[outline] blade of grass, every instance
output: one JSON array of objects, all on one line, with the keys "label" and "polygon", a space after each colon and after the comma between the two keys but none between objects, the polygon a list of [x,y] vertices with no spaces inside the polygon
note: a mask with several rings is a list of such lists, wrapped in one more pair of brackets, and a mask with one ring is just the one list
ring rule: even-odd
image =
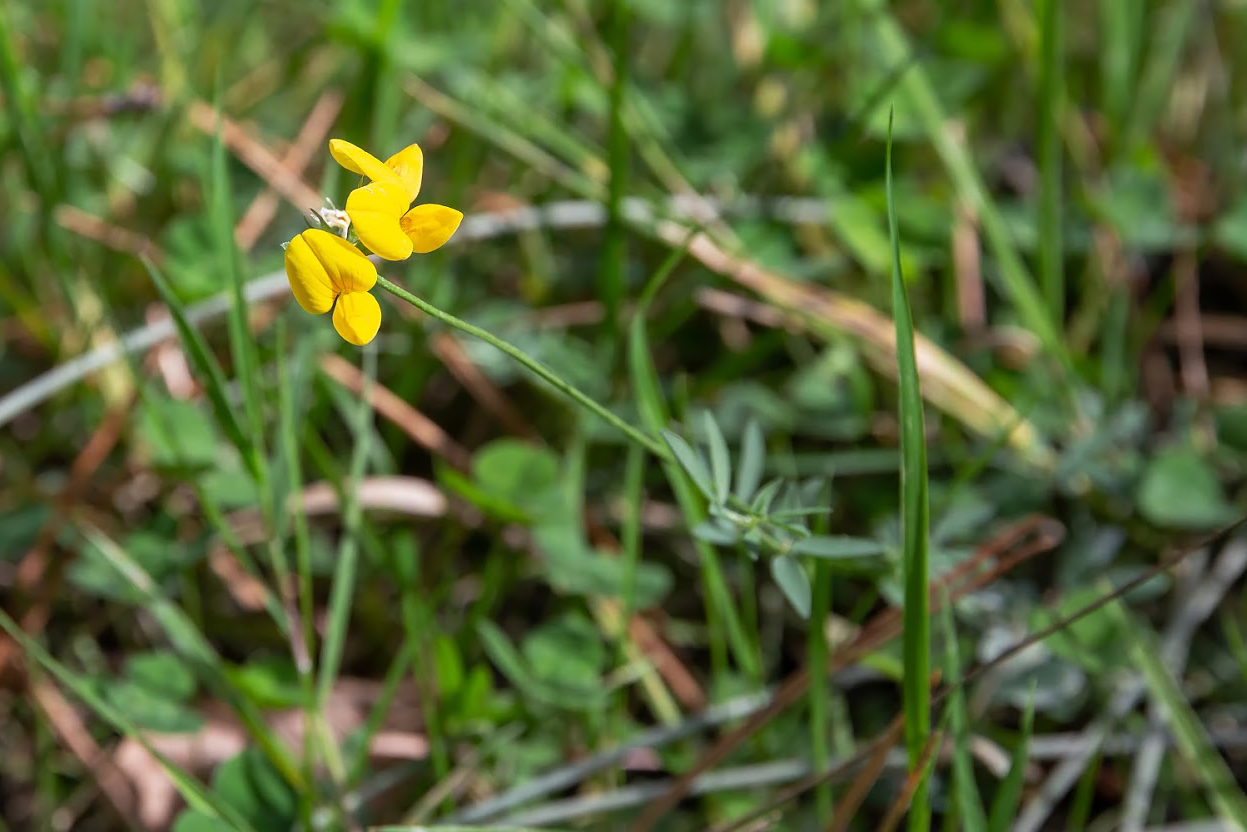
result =
[{"label": "blade of grass", "polygon": [[1007,832],[1016,817],[1021,800],[1027,766],[1029,762],[1029,743],[1033,731],[1034,701],[1032,686],[1032,694],[1028,699],[1027,706],[1023,714],[1018,744],[1014,751],[1009,771],[1000,785],[992,804],[988,820],[988,828],[993,832]]},{"label": "blade of grass", "polygon": [[[289,505],[289,495],[298,493],[302,482],[299,437],[294,414],[305,412],[306,396],[311,387],[312,347],[316,339],[300,338],[294,350],[293,362],[287,357],[285,320],[279,317],[276,328],[278,393],[278,436],[284,479],[274,476],[274,502],[277,507],[275,539],[287,541],[288,527],[293,522],[297,583],[278,587],[286,607],[296,607],[297,622],[292,620],[289,634],[294,662],[302,693],[305,725],[315,725],[316,704],[312,657],[315,642],[310,535],[306,512],[300,499],[296,505]],[[312,780],[315,763],[313,731],[305,731],[302,751],[305,776]],[[309,795],[300,793],[300,816],[309,818],[314,807]]]},{"label": "blade of grass", "polygon": [[[372,412],[369,396],[366,392],[358,398],[351,428],[353,447],[347,479],[343,486],[343,524],[328,603],[326,631],[321,650],[317,684],[317,707],[322,723],[322,736],[327,765],[338,784],[344,781],[345,769],[340,752],[325,723],[329,698],[341,667],[355,590],[359,555],[359,530],[361,523],[361,509],[358,497],[358,484],[364,475],[369,454],[369,418]],[[376,377],[376,349],[363,349],[363,357],[366,391]]]},{"label": "blade of grass", "polygon": [[1040,280],[1054,327],[1062,328],[1065,314],[1064,245],[1062,230],[1062,141],[1060,131],[1064,81],[1063,22],[1063,0],[1042,0],[1040,88],[1038,112],[1040,182],[1039,245],[1038,255]]},{"label": "blade of grass", "polygon": [[398,692],[399,685],[406,676],[414,658],[416,646],[414,642],[409,639],[402,642],[388,669],[382,682],[380,692],[362,727],[355,738],[357,744],[347,769],[346,783],[357,784],[366,775],[373,739],[380,730]]},{"label": "blade of grass", "polygon": [[261,463],[258,454],[239,422],[234,409],[227,398],[225,377],[222,368],[211,353],[203,336],[187,319],[184,306],[160,272],[151,261],[144,259],[144,264],[173,319],[181,343],[199,380],[203,384],[216,420],[230,441],[239,451],[253,478],[258,482],[262,482]]},{"label": "blade of grass", "polygon": [[1229,767],[1221,756],[1162,657],[1163,653],[1150,635],[1151,630],[1137,622],[1123,604],[1115,602],[1104,607],[1116,624],[1120,636],[1129,648],[1134,665],[1141,671],[1151,697],[1163,708],[1181,756],[1185,758],[1204,786],[1210,803],[1218,816],[1235,828],[1247,830],[1247,798]]},{"label": "blade of grass", "polygon": [[1174,0],[1165,4],[1157,13],[1158,21],[1151,27],[1152,37],[1144,53],[1146,61],[1137,84],[1131,90],[1133,104],[1122,141],[1123,147],[1128,150],[1145,141],[1148,133],[1156,127],[1166,112],[1179,73],[1184,52],[1188,46],[1188,40],[1202,7],[1200,3],[1191,3],[1184,0]]},{"label": "blade of grass", "polygon": [[145,732],[96,693],[93,686],[52,657],[37,641],[30,637],[0,608],[0,627],[20,645],[25,654],[54,677],[77,698],[120,733],[135,740],[160,764],[178,791],[191,807],[200,811],[238,832],[254,832],[253,827],[230,805],[190,774],[179,767],[150,743]]},{"label": "blade of grass", "polygon": [[945,113],[929,78],[919,64],[909,64],[912,51],[905,32],[883,0],[858,0],[858,4],[875,21],[876,41],[881,51],[881,58],[891,66],[907,66],[898,83],[900,90],[913,107],[915,114],[943,162],[960,198],[968,204],[979,218],[989,247],[997,261],[1005,292],[1019,318],[1039,338],[1045,349],[1044,354],[1051,357],[1073,378],[1073,368],[1064,339],[1053,323],[1042,295],[1021,258],[1004,218],[988,193],[965,142],[957,136]]},{"label": "blade of grass", "polygon": [[[827,629],[830,623],[832,583],[832,562],[819,558],[813,564],[812,611],[807,623],[807,654],[809,668],[827,668],[829,660]],[[811,756],[815,771],[824,772],[830,768],[831,752],[829,742],[829,676],[826,672],[811,671],[808,695],[810,714]],[[826,828],[831,821],[833,796],[831,782],[821,782],[814,789],[816,818],[819,828]],[[828,524],[826,514],[816,518],[813,531],[818,534],[826,534]]]},{"label": "blade of grass", "polygon": [[[892,255],[892,289],[898,371],[901,462],[900,492],[902,536],[902,567],[904,590],[902,649],[904,667],[903,696],[906,741],[911,767],[920,766],[930,727],[929,700],[930,655],[929,629],[929,529],[926,452],[922,398],[914,348],[914,327],[901,266],[892,167],[891,118],[890,114],[886,156],[887,207]],[[913,793],[908,822],[910,832],[925,832],[930,826],[930,812],[925,775]]]},{"label": "blade of grass", "polygon": [[1144,10],[1113,0],[1100,0],[1098,4],[1098,30],[1102,36],[1100,52],[1100,71],[1101,109],[1107,125],[1125,125],[1131,101],[1137,90],[1136,72],[1148,15]]},{"label": "blade of grass", "polygon": [[960,817],[960,827],[967,832],[985,832],[987,828],[987,818],[978,791],[970,748],[972,739],[963,687],[959,682],[962,677],[962,668],[955,623],[951,603],[946,596],[940,610],[944,632],[945,648],[944,654],[946,678],[954,684],[948,703],[952,740],[953,793],[954,805]]},{"label": "blade of grass", "polygon": [[[312,385],[314,339],[305,338],[297,340],[292,362],[284,346],[277,349],[278,399],[278,426],[285,481],[285,488],[276,494],[276,504],[281,507],[287,506],[289,495],[298,493],[303,481],[298,427],[295,414],[304,413]],[[284,540],[288,523],[293,522],[298,585],[287,590],[283,587],[283,598],[289,590],[297,595],[303,653],[294,657],[300,673],[310,684],[312,669],[311,657],[315,640],[313,617],[313,583],[310,535],[306,512],[300,503],[277,513],[277,537]],[[279,317],[276,336],[279,345],[285,344],[285,327]]]},{"label": "blade of grass", "polygon": [[[258,385],[259,365],[255,344],[248,325],[242,268],[234,235],[234,223],[225,147],[221,137],[218,110],[218,126],[213,141],[209,166],[204,187],[209,196],[209,222],[212,244],[217,256],[217,267],[226,277],[230,293],[230,304],[227,317],[230,345],[234,371],[242,395],[244,424],[248,430],[249,446],[253,450],[255,470],[258,474],[267,474],[263,449],[263,433]],[[267,509],[267,479],[256,478]]]},{"label": "blade of grass", "polygon": [[400,0],[380,0],[374,13],[372,37],[375,47],[368,56],[370,66],[365,74],[373,80],[371,95],[366,98],[369,103],[365,105],[370,113],[370,133],[373,144],[380,147],[400,146],[407,143],[396,141],[401,110],[401,71],[395,66],[394,55],[401,50],[403,28],[401,17],[406,4]]}]

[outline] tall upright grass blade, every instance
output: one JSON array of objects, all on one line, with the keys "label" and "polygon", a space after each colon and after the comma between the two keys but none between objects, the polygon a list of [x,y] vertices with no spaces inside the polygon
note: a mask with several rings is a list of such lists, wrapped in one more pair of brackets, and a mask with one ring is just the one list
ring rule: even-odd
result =
[{"label": "tall upright grass blade", "polygon": [[[325,716],[329,698],[341,667],[355,592],[359,557],[359,536],[361,521],[361,508],[358,496],[358,485],[364,474],[369,455],[370,418],[372,411],[370,397],[365,393],[359,397],[351,427],[353,447],[347,480],[343,485],[343,529],[336,560],[328,606],[328,621],[320,655],[317,684],[317,704],[320,715]],[[331,771],[340,782],[345,776],[345,767],[327,735],[326,750]],[[365,349],[363,353],[366,384],[371,385],[376,377],[376,349]]]},{"label": "tall upright grass blade", "polygon": [[[832,700],[828,667],[830,649],[828,628],[831,622],[832,578],[832,563],[824,559],[815,559],[813,563],[812,596],[811,615],[807,623],[806,646],[808,664],[811,669],[808,696],[810,713],[811,757],[816,772],[822,773],[831,766],[830,711]],[[822,782],[814,788],[815,813],[820,828],[827,828],[832,819],[833,795],[831,782]],[[756,422],[751,421],[747,427],[742,443],[741,462],[742,468],[751,455],[758,454],[759,467],[761,462],[761,431]],[[830,528],[830,510],[812,517],[811,530],[816,535],[826,535]],[[832,498],[830,480],[824,487],[823,502],[829,506]],[[757,451],[749,451],[750,445],[759,445]]]},{"label": "tall upright grass blade", "polygon": [[1042,0],[1041,54],[1038,129],[1040,180],[1039,233],[1039,278],[1053,324],[1059,331],[1062,327],[1065,313],[1064,248],[1062,229],[1062,172],[1061,103],[1064,99],[1063,0]]},{"label": "tall upright grass blade", "polygon": [[[900,261],[899,237],[893,184],[891,114],[887,141],[886,180],[887,202],[892,258],[892,291],[897,347],[901,465],[900,487],[904,597],[902,647],[904,669],[903,694],[906,745],[911,767],[920,766],[930,727],[929,698],[930,647],[929,624],[928,477],[922,401],[914,347],[914,328]],[[930,826],[930,809],[925,777],[914,793],[909,815],[909,829],[913,832],[925,832]]]},{"label": "tall upright grass blade", "polygon": [[1033,731],[1034,699],[1032,689],[1032,694],[1023,713],[1018,744],[1014,751],[1009,771],[1001,783],[991,806],[988,822],[989,832],[1007,832],[1016,818],[1021,801],[1026,769],[1029,762],[1029,753],[1030,739]]},{"label": "tall upright grass blade", "polygon": [[[209,223],[212,243],[217,259],[217,266],[226,279],[230,294],[230,305],[228,313],[228,329],[235,376],[242,395],[244,422],[250,445],[254,450],[256,469],[260,474],[267,474],[263,450],[263,435],[259,387],[259,363],[256,346],[248,324],[243,271],[234,234],[234,220],[225,146],[218,129],[213,138],[206,188],[209,198]],[[262,498],[267,507],[269,495],[265,487],[266,479],[257,480]]]},{"label": "tall upright grass blade", "polygon": [[1099,52],[1100,58],[1100,108],[1105,117],[1105,125],[1125,126],[1132,97],[1137,92],[1137,70],[1142,41],[1148,16],[1137,7],[1115,0],[1098,0],[1098,30],[1101,36]]},{"label": "tall upright grass blade", "polygon": [[238,419],[234,408],[229,401],[224,372],[210,350],[203,336],[187,319],[184,305],[160,272],[151,262],[145,259],[144,264],[173,319],[180,341],[197,376],[204,386],[215,418],[228,439],[238,449],[252,476],[258,483],[262,481],[262,465],[257,451]]},{"label": "tall upright grass blade", "polygon": [[1003,215],[989,194],[965,142],[955,134],[932,83],[921,64],[910,63],[913,52],[906,33],[884,0],[856,0],[856,4],[874,20],[876,36],[882,59],[892,66],[905,66],[898,83],[898,89],[912,105],[914,113],[939,155],[961,199],[978,215],[988,248],[996,260],[1005,294],[1019,318],[1042,342],[1046,355],[1059,362],[1061,368],[1072,375],[1073,367],[1066,344],[1053,324],[1044,298],[1022,259]]},{"label": "tall upright grass blade", "polygon": [[1177,79],[1182,67],[1182,61],[1197,20],[1201,19],[1201,4],[1178,0],[1166,3],[1156,12],[1151,39],[1142,53],[1146,57],[1140,77],[1132,89],[1133,105],[1122,142],[1125,149],[1131,149],[1144,142],[1149,132],[1154,130],[1165,114]]},{"label": "tall upright grass blade", "polygon": [[951,600],[945,597],[941,610],[945,647],[944,654],[946,679],[954,686],[948,702],[950,727],[952,736],[953,800],[964,832],[987,832],[987,817],[978,792],[970,746],[972,736],[963,686],[959,683],[962,678],[962,666]]}]

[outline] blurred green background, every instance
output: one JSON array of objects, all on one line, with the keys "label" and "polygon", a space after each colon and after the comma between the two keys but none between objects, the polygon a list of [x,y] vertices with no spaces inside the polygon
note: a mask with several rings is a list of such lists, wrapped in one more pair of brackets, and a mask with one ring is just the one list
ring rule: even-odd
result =
[{"label": "blurred green background", "polygon": [[[0,830],[481,828],[888,829],[911,795],[894,719],[921,677],[896,636],[915,517],[899,510],[902,414],[891,281],[894,243],[914,312],[930,494],[932,729],[917,806],[941,829],[1230,829],[1247,821],[1247,543],[1227,525],[1241,516],[1247,443],[1247,199],[1243,198],[1247,5],[1237,0],[507,0],[321,2],[1,0],[0,22]],[[458,207],[469,216],[448,247],[380,270],[423,299],[515,345],[648,437],[652,455],[485,343],[386,296],[377,341],[357,350],[289,301],[281,246],[359,182],[329,159],[327,139],[345,138],[384,158],[415,141],[426,153],[422,199]],[[705,765],[690,794],[646,815],[680,774]],[[897,234],[890,234],[884,171],[890,113]],[[992,661],[1049,627],[1053,632],[1006,661]]]}]

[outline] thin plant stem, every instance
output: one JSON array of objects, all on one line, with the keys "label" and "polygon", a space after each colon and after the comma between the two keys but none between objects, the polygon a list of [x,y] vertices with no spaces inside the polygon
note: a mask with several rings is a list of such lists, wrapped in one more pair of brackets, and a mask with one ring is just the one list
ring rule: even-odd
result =
[{"label": "thin plant stem", "polygon": [[544,364],[513,345],[484,330],[450,314],[427,302],[383,277],[378,277],[378,285],[395,296],[409,303],[434,318],[467,334],[486,342],[512,358],[574,402],[597,416],[618,430],[628,439],[649,451],[661,459],[670,459],[669,454],[660,442],[649,436],[611,412],[565,380]]}]

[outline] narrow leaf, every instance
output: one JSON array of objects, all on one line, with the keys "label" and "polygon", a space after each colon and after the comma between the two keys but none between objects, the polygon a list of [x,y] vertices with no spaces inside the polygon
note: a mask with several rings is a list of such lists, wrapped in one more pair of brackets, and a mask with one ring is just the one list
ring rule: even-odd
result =
[{"label": "narrow leaf", "polygon": [[[902,566],[904,590],[902,652],[904,668],[903,693],[906,743],[911,769],[921,764],[930,729],[929,688],[929,535],[928,477],[922,403],[914,345],[915,337],[912,316],[901,267],[899,235],[893,184],[891,122],[890,118],[887,144],[886,173],[887,206],[892,254],[892,290],[899,392],[899,420],[901,428],[901,484]],[[914,791],[908,823],[911,832],[926,832],[930,827],[930,807],[925,775]]]},{"label": "narrow leaf", "polygon": [[885,547],[878,542],[870,539],[844,536],[814,535],[795,542],[790,551],[795,554],[799,554],[828,559],[849,558],[856,558],[880,555],[885,551]]},{"label": "narrow leaf", "polygon": [[704,426],[710,457],[710,464],[713,481],[715,502],[721,505],[726,501],[729,491],[731,476],[731,463],[728,447],[724,437],[712,414],[707,410],[703,415]]},{"label": "narrow leaf", "polygon": [[249,471],[257,481],[261,480],[261,466],[255,449],[238,422],[234,408],[228,400],[225,377],[221,367],[211,353],[202,335],[190,323],[185,314],[184,306],[162,275],[151,262],[145,259],[144,264],[172,316],[183,347],[207,393],[215,418],[231,442],[239,450],[247,464]]},{"label": "narrow leaf", "polygon": [[812,604],[812,589],[807,575],[800,562],[789,555],[780,555],[771,559],[770,566],[773,578],[795,611],[803,618],[809,618]]},{"label": "narrow leaf", "polygon": [[761,428],[757,422],[751,419],[746,425],[742,436],[740,452],[737,463],[734,493],[741,502],[750,500],[760,484],[765,462],[765,441]]},{"label": "narrow leaf", "polygon": [[970,752],[971,734],[963,686],[958,683],[962,677],[962,668],[951,604],[946,597],[941,609],[945,639],[945,676],[953,685],[949,703],[949,715],[953,739],[952,749],[953,795],[965,832],[986,832],[987,821],[974,776],[973,759]]},{"label": "narrow leaf", "polygon": [[662,436],[681,467],[708,500],[715,500],[714,485],[704,459],[680,436],[668,430],[663,429]]},{"label": "narrow leaf", "polygon": [[1019,742],[1013,753],[1010,769],[1000,785],[992,804],[988,824],[991,832],[1007,832],[1016,818],[1021,800],[1025,774],[1029,761],[1029,745],[1033,728],[1034,700],[1033,693],[1023,714]]}]

